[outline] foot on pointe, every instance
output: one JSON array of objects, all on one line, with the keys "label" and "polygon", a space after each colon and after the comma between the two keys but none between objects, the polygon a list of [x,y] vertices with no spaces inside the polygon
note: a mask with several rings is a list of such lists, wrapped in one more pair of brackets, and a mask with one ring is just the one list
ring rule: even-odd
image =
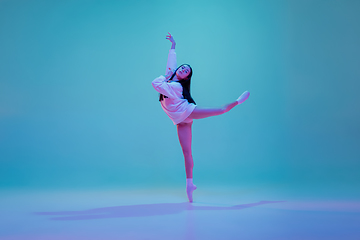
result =
[{"label": "foot on pointe", "polygon": [[246,91],[237,99],[238,104],[240,104],[244,102],[246,100],[247,100],[250,94],[250,92]]},{"label": "foot on pointe", "polygon": [[189,201],[189,202],[193,202],[193,199],[192,194],[195,189],[197,189],[197,186],[193,184],[189,184],[188,186],[187,184],[186,190]]}]

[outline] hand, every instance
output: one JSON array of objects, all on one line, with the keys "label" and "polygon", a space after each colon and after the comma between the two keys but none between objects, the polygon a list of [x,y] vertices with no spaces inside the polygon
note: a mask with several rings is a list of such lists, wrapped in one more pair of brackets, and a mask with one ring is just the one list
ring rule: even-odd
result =
[{"label": "hand", "polygon": [[165,77],[167,81],[173,74],[174,73],[173,70],[172,71],[170,67],[166,76]]},{"label": "hand", "polygon": [[172,35],[168,32],[168,36],[167,34],[166,39],[170,40],[173,44],[175,44],[175,40],[174,40]]}]

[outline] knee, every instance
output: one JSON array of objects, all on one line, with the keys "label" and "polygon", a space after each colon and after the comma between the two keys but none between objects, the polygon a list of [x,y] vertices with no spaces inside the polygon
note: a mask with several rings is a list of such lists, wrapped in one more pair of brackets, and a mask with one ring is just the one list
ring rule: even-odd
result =
[{"label": "knee", "polygon": [[182,151],[183,149],[183,154],[185,158],[192,157],[192,154],[191,149],[184,149],[183,147]]},{"label": "knee", "polygon": [[227,110],[226,105],[224,108],[223,106],[220,110],[220,113],[223,114],[227,112]]}]

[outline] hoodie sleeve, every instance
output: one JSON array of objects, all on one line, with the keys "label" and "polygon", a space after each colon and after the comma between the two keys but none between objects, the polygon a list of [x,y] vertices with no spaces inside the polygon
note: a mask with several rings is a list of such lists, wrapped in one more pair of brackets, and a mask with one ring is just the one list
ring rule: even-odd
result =
[{"label": "hoodie sleeve", "polygon": [[177,67],[177,65],[176,54],[175,49],[170,49],[169,51],[167,63],[165,75],[167,75],[169,70],[169,68],[173,71],[175,71]]},{"label": "hoodie sleeve", "polygon": [[165,77],[164,76],[160,76],[152,81],[152,85],[156,91],[170,98],[176,99],[177,98],[182,98],[182,89],[183,91],[181,84],[177,82],[171,82],[169,83],[167,82]]}]

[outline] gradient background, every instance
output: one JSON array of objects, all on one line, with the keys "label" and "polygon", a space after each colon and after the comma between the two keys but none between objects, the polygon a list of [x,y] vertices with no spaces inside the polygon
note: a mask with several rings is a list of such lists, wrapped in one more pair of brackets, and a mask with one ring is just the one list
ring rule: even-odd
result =
[{"label": "gradient background", "polygon": [[194,182],[199,186],[277,186],[290,189],[320,189],[324,192],[345,187],[351,192],[359,188],[360,130],[359,92],[360,62],[360,1],[180,1],[90,1],[80,0],[48,1],[1,0],[0,7],[0,190],[71,189],[114,189],[140,187],[149,188],[185,186],[185,173],[184,162],[175,127],[160,107],[157,92],[151,87],[151,81],[165,72],[167,56],[171,43],[164,38],[169,30],[176,40],[177,64],[188,63],[193,67],[192,95],[199,106],[208,107],[220,106],[234,100],[246,89],[252,93],[248,100],[225,115],[193,121]]}]

